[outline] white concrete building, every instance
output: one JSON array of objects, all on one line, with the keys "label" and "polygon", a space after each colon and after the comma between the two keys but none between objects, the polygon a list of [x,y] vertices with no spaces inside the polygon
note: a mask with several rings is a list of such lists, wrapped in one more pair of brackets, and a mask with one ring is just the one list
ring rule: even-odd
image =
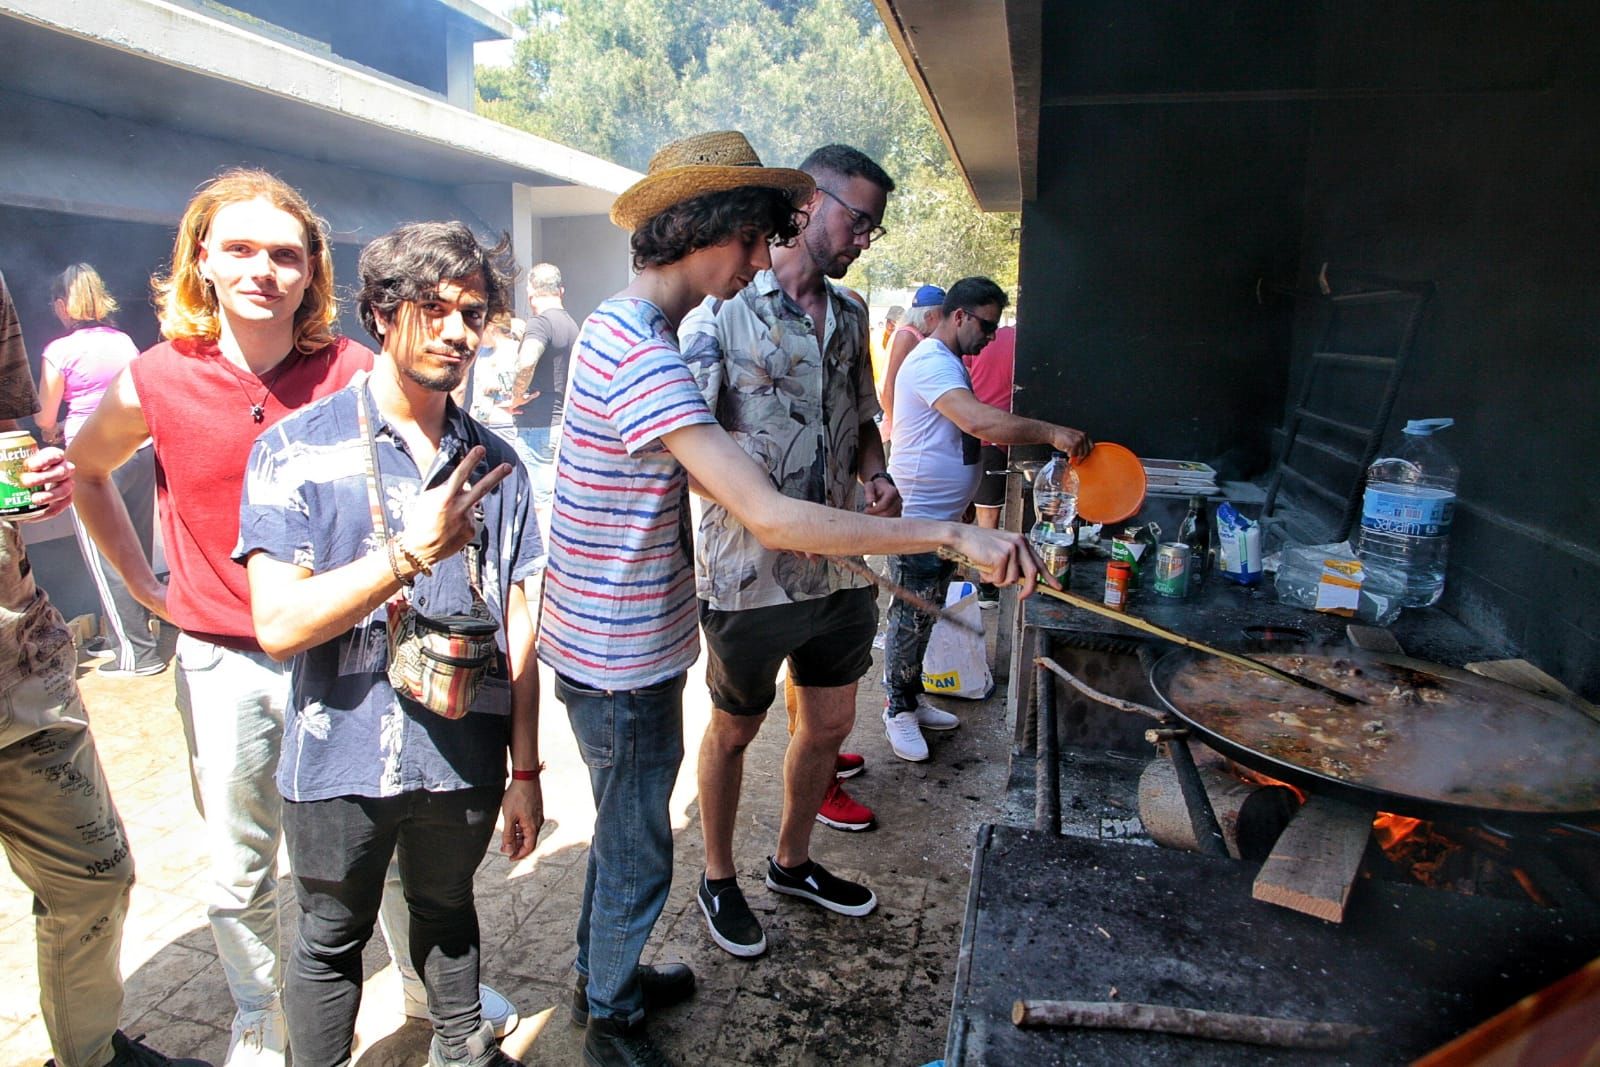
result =
[{"label": "white concrete building", "polygon": [[[460,218],[481,233],[511,232],[518,264],[554,261],[565,271],[569,307],[579,319],[628,279],[627,237],[606,219],[611,203],[638,173],[473,114],[473,43],[509,37],[513,25],[470,0],[0,0],[0,265],[17,302],[33,359],[60,330],[49,311],[48,279],[71,262],[93,262],[123,306],[119,322],[143,348],[158,339],[147,279],[170,258],[174,226],[197,185],[230,165],[262,166],[298,187],[330,223],[340,290],[354,283],[357,252],[368,240],[405,221]],[[93,601],[73,588],[51,589],[68,614],[91,610]],[[344,306],[344,330],[365,339],[350,306]]]}]

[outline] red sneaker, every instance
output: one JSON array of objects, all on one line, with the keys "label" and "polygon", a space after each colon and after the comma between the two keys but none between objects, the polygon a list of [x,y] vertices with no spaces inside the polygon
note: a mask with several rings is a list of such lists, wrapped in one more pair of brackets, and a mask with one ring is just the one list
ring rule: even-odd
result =
[{"label": "red sneaker", "polygon": [[849,796],[836,779],[830,786],[816,816],[817,820],[827,826],[844,831],[862,831],[871,828],[874,822],[874,816],[872,811]]},{"label": "red sneaker", "polygon": [[836,758],[836,777],[840,779],[850,778],[864,771],[864,757],[855,753],[839,752]]}]

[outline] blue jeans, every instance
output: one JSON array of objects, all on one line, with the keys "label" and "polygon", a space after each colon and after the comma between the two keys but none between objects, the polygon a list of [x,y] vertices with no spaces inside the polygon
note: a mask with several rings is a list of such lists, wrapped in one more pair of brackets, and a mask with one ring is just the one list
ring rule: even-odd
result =
[{"label": "blue jeans", "polygon": [[556,443],[559,439],[560,427],[559,422],[553,427],[516,426],[512,425],[490,427],[493,431],[513,447],[522,461],[530,481],[532,501],[539,525],[541,537],[547,542],[555,482]]},{"label": "blue jeans", "polygon": [[396,852],[409,911],[412,963],[424,979],[436,1037],[448,1052],[458,1053],[480,1026],[479,931],[472,880],[489,844],[499,809],[502,788],[492,786],[435,793],[417,790],[386,798],[350,796],[307,802],[283,802],[283,821],[301,919],[290,957],[284,998],[296,1067],[349,1064],[362,984],[362,951],[376,924],[387,868]]},{"label": "blue jeans", "polygon": [[557,696],[566,706],[582,757],[588,767],[597,811],[577,933],[576,971],[586,977],[591,1016],[639,1021],[643,1016],[643,999],[636,973],[645,944],[666,902],[672,874],[673,846],[668,803],[684,753],[682,734],[682,692],[686,676],[682,673],[648,688],[618,692],[594,690],[557,674]]},{"label": "blue jeans", "polygon": [[[895,598],[889,608],[884,660],[888,713],[915,712],[918,697],[922,692],[922,662],[936,618],[922,612]],[[956,563],[941,558],[935,553],[890,556],[890,577],[892,581],[936,604],[943,604]]]}]

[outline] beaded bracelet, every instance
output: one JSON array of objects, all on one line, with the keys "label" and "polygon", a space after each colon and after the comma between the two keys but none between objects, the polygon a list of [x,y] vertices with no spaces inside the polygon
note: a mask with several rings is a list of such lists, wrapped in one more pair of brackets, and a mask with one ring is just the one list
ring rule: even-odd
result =
[{"label": "beaded bracelet", "polygon": [[415,553],[402,544],[398,544],[398,539],[391,539],[391,544],[396,545],[398,551],[407,561],[425,576],[432,576],[432,567],[426,563]]},{"label": "beaded bracelet", "polygon": [[402,586],[412,585],[413,579],[405,576],[402,572],[397,555],[396,544],[393,538],[386,540],[386,554],[393,575]]}]

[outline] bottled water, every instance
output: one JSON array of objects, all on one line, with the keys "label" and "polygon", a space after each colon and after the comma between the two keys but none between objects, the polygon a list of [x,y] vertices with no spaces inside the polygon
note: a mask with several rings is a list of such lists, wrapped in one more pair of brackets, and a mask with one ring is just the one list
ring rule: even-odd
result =
[{"label": "bottled water", "polygon": [[1060,580],[1070,571],[1070,556],[1074,540],[1072,525],[1076,512],[1079,483],[1078,475],[1066,454],[1055,450],[1050,461],[1040,468],[1033,480],[1033,499],[1036,519],[1028,535],[1034,550],[1047,570]]},{"label": "bottled water", "polygon": [[1453,419],[1424,419],[1406,423],[1402,444],[1396,455],[1379,459],[1369,467],[1356,552],[1368,569],[1378,571],[1380,583],[1387,578],[1401,587],[1400,604],[1405,607],[1431,606],[1440,599],[1444,585],[1449,531],[1455,506],[1459,467],[1432,434],[1453,424]]}]

